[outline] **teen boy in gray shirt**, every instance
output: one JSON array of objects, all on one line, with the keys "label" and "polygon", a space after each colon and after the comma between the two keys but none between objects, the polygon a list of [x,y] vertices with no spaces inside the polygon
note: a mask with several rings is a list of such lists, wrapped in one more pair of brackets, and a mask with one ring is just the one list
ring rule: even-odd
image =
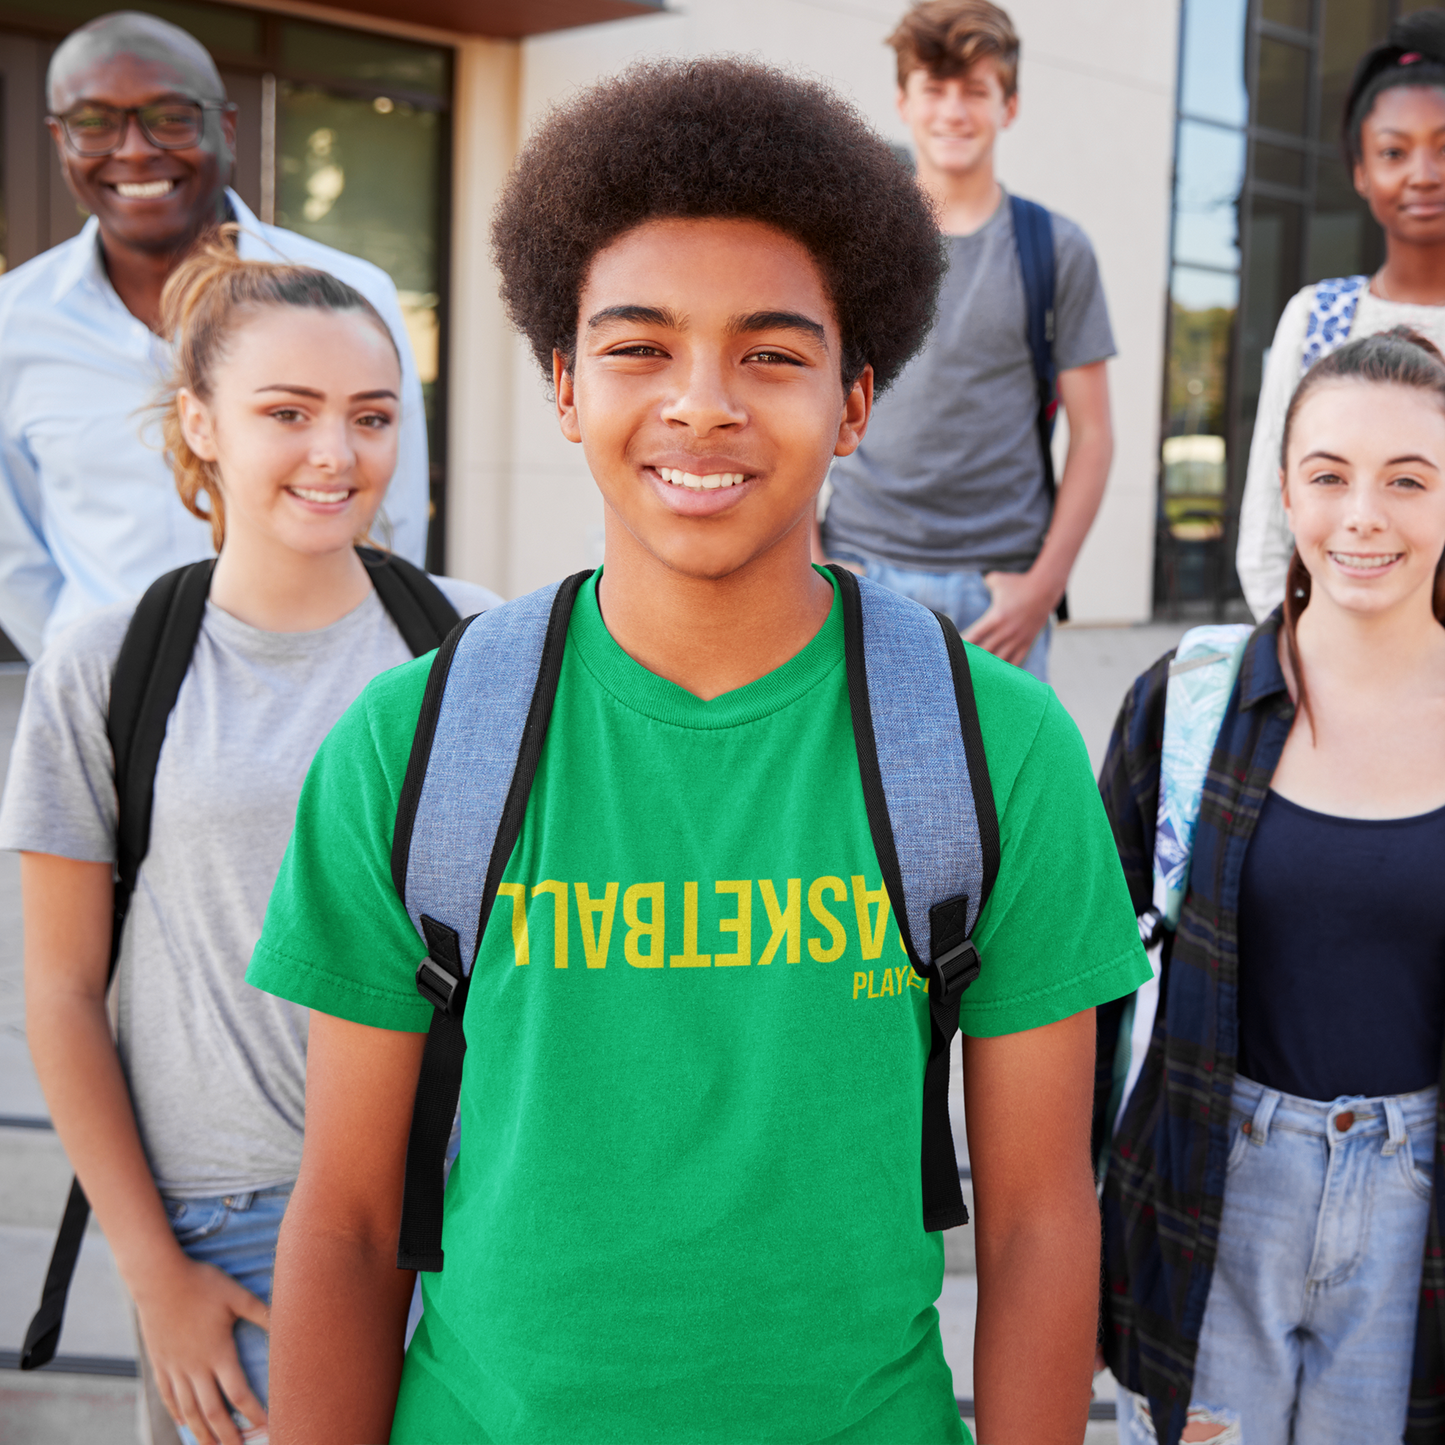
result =
[{"label": "teen boy in gray shirt", "polygon": [[927,0],[911,8],[889,41],[898,55],[899,111],[914,133],[919,182],[935,201],[951,258],[933,334],[875,410],[863,446],[831,468],[833,491],[821,533],[822,553],[865,570],[871,578],[951,616],[966,637],[1046,680],[1049,622],[1101,500],[1113,451],[1105,362],[1115,349],[1092,247],[1076,224],[1052,215],[1056,274],[1054,354],[1061,404],[1069,422],[1069,449],[1054,505],[1048,497],[1036,425],[1037,389],[1026,333],[1027,308],[1008,199],[994,175],[995,136],[1016,117],[1019,41],[1005,12],[984,0]]}]

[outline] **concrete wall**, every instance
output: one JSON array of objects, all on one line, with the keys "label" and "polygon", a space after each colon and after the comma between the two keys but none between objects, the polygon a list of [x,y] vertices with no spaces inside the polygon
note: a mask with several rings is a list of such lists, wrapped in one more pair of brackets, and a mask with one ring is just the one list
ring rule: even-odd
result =
[{"label": "concrete wall", "polygon": [[[541,36],[514,46],[472,41],[462,45],[458,96],[449,559],[451,569],[512,596],[600,558],[601,508],[579,451],[561,439],[540,377],[526,350],[502,327],[485,240],[486,217],[512,149],[553,103],[641,55],[743,51],[816,72],[848,94],[889,139],[907,139],[894,111],[893,55],[881,42],[905,7],[896,0],[688,0],[669,14]],[[1077,220],[1093,239],[1099,256],[1120,353],[1110,370],[1118,451],[1103,511],[1076,569],[1070,596],[1077,620],[1130,622],[1149,616],[1168,241],[1177,6],[1157,0],[1013,0],[1011,9],[1024,42],[1020,120],[1001,145],[1000,170],[1005,183]]]}]

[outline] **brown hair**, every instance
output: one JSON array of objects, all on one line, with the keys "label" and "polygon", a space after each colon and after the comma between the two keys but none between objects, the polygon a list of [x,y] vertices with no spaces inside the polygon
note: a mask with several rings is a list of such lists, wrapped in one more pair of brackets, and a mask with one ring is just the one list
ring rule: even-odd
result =
[{"label": "brown hair", "polygon": [[1016,94],[1020,43],[1008,13],[988,0],[917,0],[886,41],[896,51],[898,87],[903,89],[911,72],[921,68],[938,80],[958,77],[982,59],[993,60],[1006,98]]},{"label": "brown hair", "polygon": [[[374,306],[360,292],[328,273],[303,266],[243,260],[234,248],[239,227],[230,223],[203,240],[169,277],[161,295],[162,334],[174,340],[174,362],[170,381],[158,406],[165,449],[182,503],[195,516],[210,523],[214,545],[218,553],[224,540],[224,506],[215,465],[197,456],[185,440],[176,395],[183,387],[204,402],[211,399],[214,370],[231,336],[248,316],[264,307],[290,306],[337,313],[356,312],[375,322],[396,351],[395,339]],[[207,509],[198,499],[203,491],[210,503]]]},{"label": "brown hair", "polygon": [[[1282,487],[1286,479],[1291,432],[1303,402],[1321,385],[1331,381],[1350,380],[1409,388],[1432,395],[1439,406],[1445,411],[1445,357],[1427,337],[1402,325],[1384,332],[1353,340],[1316,362],[1299,382],[1285,414],[1281,450]],[[1283,612],[1283,626],[1288,662],[1294,675],[1298,709],[1308,718],[1311,711],[1297,641],[1298,620],[1310,602],[1312,579],[1296,547],[1288,565]],[[1445,552],[1436,567],[1432,606],[1436,620],[1445,626]]]}]

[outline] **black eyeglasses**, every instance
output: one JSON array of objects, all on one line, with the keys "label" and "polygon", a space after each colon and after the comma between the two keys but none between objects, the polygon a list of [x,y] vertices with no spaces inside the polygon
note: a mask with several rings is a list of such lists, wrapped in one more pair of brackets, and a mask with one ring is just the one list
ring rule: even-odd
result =
[{"label": "black eyeglasses", "polygon": [[232,102],[176,100],[155,102],[144,106],[124,108],[93,102],[84,103],[62,116],[48,116],[60,126],[71,149],[81,156],[98,157],[114,153],[122,144],[132,116],[136,118],[145,137],[158,148],[166,150],[184,149],[196,144],[202,136],[207,111],[231,112],[236,108]]}]

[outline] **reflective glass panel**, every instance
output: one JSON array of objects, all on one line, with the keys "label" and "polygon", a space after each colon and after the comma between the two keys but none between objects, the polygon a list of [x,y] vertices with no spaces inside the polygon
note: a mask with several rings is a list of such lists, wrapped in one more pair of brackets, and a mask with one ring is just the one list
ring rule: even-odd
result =
[{"label": "reflective glass panel", "polygon": [[1262,18],[1273,23],[1291,27],[1304,31],[1309,31],[1311,22],[1310,9],[1310,0],[1261,0],[1261,14]]},{"label": "reflective glass panel", "polygon": [[1389,23],[1389,0],[1324,0],[1321,60],[1321,98],[1318,131],[1320,140],[1336,141],[1340,135],[1344,102],[1354,70],[1362,54],[1386,35]]},{"label": "reflective glass panel", "polygon": [[1172,275],[1167,390],[1168,416],[1159,456],[1160,486],[1156,559],[1156,596],[1167,605],[1204,602],[1221,593],[1228,583],[1229,482],[1230,452],[1227,443],[1231,356],[1236,324],[1239,283],[1236,277],[1176,265]]},{"label": "reflective glass panel", "polygon": [[1348,172],[1341,159],[1321,158],[1318,165],[1315,203],[1310,215],[1304,284],[1329,277],[1346,276],[1376,270],[1383,260],[1383,234],[1363,201],[1355,191]]},{"label": "reflective glass panel", "polygon": [[1245,168],[1245,138],[1244,133],[1182,120],[1179,129],[1176,184],[1175,259],[1232,269],[1239,265],[1238,204]]},{"label": "reflective glass panel", "polygon": [[1238,279],[1175,267],[1172,286],[1168,402],[1168,435],[1173,436],[1204,434],[1224,436],[1230,348],[1238,301]]},{"label": "reflective glass panel", "polygon": [[357,82],[383,90],[389,89],[444,99],[450,93],[449,52],[442,49],[364,33],[299,22],[286,22],[281,29],[281,65],[286,69],[317,80],[335,79]]},{"label": "reflective glass panel", "polygon": [[1241,402],[1252,411],[1258,397],[1263,355],[1272,343],[1275,327],[1287,301],[1302,286],[1300,247],[1303,222],[1303,206],[1256,195],[1251,208],[1250,253],[1243,298],[1241,334]]},{"label": "reflective glass panel", "polygon": [[1298,188],[1305,185],[1305,155],[1303,151],[1257,142],[1254,148],[1254,175],[1256,180]]},{"label": "reflective glass panel", "polygon": [[186,0],[76,0],[4,0],[5,11],[19,14],[35,14],[50,21],[63,20],[78,24],[121,9],[141,11],[168,20],[186,30],[210,50],[243,54],[259,54],[261,49],[261,26],[257,14],[226,6],[191,3]]},{"label": "reflective glass panel", "polygon": [[1248,103],[1245,73],[1245,47],[1247,0],[1186,0],[1182,21],[1184,30],[1180,82],[1180,110],[1187,114],[1243,126],[1248,119]]},{"label": "reflective glass panel", "polygon": [[439,364],[439,291],[438,251],[445,116],[385,97],[369,100],[332,94],[320,88],[283,82],[278,85],[276,223],[373,262],[387,272],[396,286],[431,419]]},{"label": "reflective glass panel", "polygon": [[1258,86],[1254,118],[1256,124],[1293,134],[1303,134],[1305,125],[1309,71],[1309,52],[1303,48],[1261,35],[1259,43]]}]

